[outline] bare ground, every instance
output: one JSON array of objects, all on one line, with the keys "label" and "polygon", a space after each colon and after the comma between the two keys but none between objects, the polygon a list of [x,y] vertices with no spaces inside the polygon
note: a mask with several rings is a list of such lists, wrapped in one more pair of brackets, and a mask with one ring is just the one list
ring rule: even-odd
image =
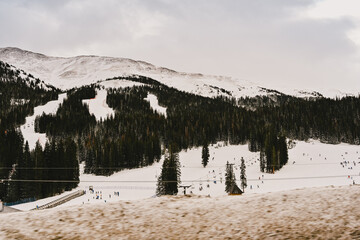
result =
[{"label": "bare ground", "polygon": [[125,201],[117,203],[75,206],[67,208],[61,207],[47,210],[4,214],[0,215],[0,239],[360,239],[360,186],[347,186],[343,187],[333,187],[304,189],[284,192],[213,198],[190,196],[164,197],[139,201]]}]

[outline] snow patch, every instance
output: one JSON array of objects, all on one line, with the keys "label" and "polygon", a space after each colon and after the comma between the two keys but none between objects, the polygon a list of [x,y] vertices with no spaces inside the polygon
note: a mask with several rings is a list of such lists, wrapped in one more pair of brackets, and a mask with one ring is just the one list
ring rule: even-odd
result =
[{"label": "snow patch", "polygon": [[123,79],[115,79],[113,80],[109,80],[103,81],[98,85],[105,87],[105,89],[114,88],[123,88],[137,86],[141,86],[145,85],[145,84],[137,82],[127,80]]},{"label": "snow patch", "polygon": [[150,107],[156,112],[161,115],[164,115],[166,119],[167,116],[167,114],[166,112],[167,108],[159,105],[157,96],[156,96],[153,94],[148,93],[147,97],[143,99],[150,103]]},{"label": "snow patch", "polygon": [[115,113],[113,109],[109,107],[107,103],[106,104],[107,91],[104,89],[100,90],[97,90],[97,93],[95,98],[94,99],[90,99],[82,100],[82,102],[88,105],[90,114],[94,114],[95,117],[97,121],[103,120],[111,116],[114,116]]},{"label": "snow patch", "polygon": [[27,99],[11,99],[10,101],[10,105],[22,105],[26,104],[31,100]]}]

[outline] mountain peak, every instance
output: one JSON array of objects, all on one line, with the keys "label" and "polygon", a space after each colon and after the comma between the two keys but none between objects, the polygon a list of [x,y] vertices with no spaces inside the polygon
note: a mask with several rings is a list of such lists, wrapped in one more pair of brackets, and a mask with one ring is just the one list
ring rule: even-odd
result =
[{"label": "mountain peak", "polygon": [[25,50],[15,47],[7,47],[5,48],[0,48],[0,56],[5,57],[6,55],[9,59],[9,57],[17,58],[21,56],[29,56],[39,58],[43,58],[47,57],[46,55],[39,53],[32,52],[27,50]]}]

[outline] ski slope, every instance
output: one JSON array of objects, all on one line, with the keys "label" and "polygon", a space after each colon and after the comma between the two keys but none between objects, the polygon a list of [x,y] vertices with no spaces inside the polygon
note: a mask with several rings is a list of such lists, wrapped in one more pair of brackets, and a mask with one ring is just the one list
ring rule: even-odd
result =
[{"label": "ski slope", "polygon": [[[260,172],[259,163],[259,153],[250,152],[247,145],[227,145],[222,142],[209,146],[210,154],[210,161],[205,169],[201,164],[201,148],[196,148],[180,152],[179,157],[181,165],[181,180],[183,185],[192,185],[186,192],[199,196],[221,197],[226,196],[225,189],[225,166],[227,161],[234,164],[234,171],[238,181],[240,177],[240,160],[242,156],[245,160],[248,185],[244,195],[248,195],[297,189],[327,186],[336,186],[360,184],[360,146],[344,144],[333,145],[320,143],[319,141],[312,140],[308,142],[297,141],[295,147],[289,150],[289,163],[280,170],[274,174]],[[108,177],[82,173],[83,166],[81,165],[80,183],[78,188],[73,190],[86,190],[86,194],[82,196],[64,204],[63,206],[116,202],[123,200],[135,200],[155,197],[157,179],[161,171],[162,160],[148,167],[118,172]],[[55,197],[34,202],[17,205],[13,207],[22,210],[28,210],[56,199]],[[89,189],[91,185],[95,193],[90,193]],[[182,195],[182,189],[179,189],[179,195]],[[57,197],[69,194],[67,192]],[[239,187],[241,182],[237,181]]]},{"label": "ski slope", "polygon": [[43,147],[44,147],[47,140],[46,134],[44,133],[39,133],[35,132],[35,125],[34,127],[35,120],[37,116],[41,116],[43,113],[48,114],[56,114],[56,112],[60,104],[63,102],[67,95],[68,94],[64,93],[59,95],[57,100],[50,101],[43,105],[42,106],[38,106],[34,108],[34,114],[31,116],[26,117],[25,122],[26,123],[21,126],[20,125],[20,129],[24,138],[24,142],[28,141],[30,150],[34,149],[37,141],[39,141],[42,146]]},{"label": "ski slope", "polygon": [[164,115],[166,119],[167,116],[167,114],[166,112],[167,108],[159,105],[157,97],[153,94],[148,93],[147,97],[144,100],[148,101],[150,103],[150,107],[156,112],[161,115]]},{"label": "ski slope", "polygon": [[106,89],[100,89],[102,90],[98,90],[94,99],[86,99],[81,101],[89,106],[89,113],[94,115],[97,121],[103,120],[111,116],[115,116],[115,111],[111,108],[110,108],[106,102],[107,93]]},{"label": "ski slope", "polygon": [[144,85],[144,84],[127,80],[119,79],[115,79],[117,80],[108,80],[100,82],[99,85],[101,89],[96,91],[96,94],[95,98],[82,100],[82,102],[88,105],[89,109],[89,113],[94,115],[97,121],[103,120],[111,116],[115,116],[115,111],[111,108],[110,108],[106,102],[107,94],[107,90],[113,88],[124,88]]}]

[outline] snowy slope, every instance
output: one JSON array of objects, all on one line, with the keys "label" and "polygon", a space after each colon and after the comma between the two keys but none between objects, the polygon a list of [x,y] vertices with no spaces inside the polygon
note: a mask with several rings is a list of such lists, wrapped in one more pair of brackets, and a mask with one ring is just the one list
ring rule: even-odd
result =
[{"label": "snowy slope", "polygon": [[[152,78],[164,84],[184,91],[209,97],[213,97],[221,95],[227,96],[240,97],[262,95],[269,95],[267,89],[260,87],[255,84],[250,82],[229,77],[178,72],[162,67],[158,67],[146,62],[133,60],[125,58],[119,58],[95,56],[80,56],[67,58],[59,57],[50,57],[45,55],[22,50],[17,48],[0,48],[0,60],[7,62],[27,71],[35,76],[46,82],[62,89],[67,89],[93,83],[102,80],[119,76],[141,75]],[[292,89],[281,89],[287,94],[303,97],[314,97],[318,93],[311,91],[300,91]],[[324,94],[331,97],[343,94],[338,92],[331,92]]]},{"label": "snowy slope", "polygon": [[[37,87],[46,90],[54,90],[54,87],[44,82],[44,81],[34,77],[34,76],[29,73],[27,73],[22,69],[20,69],[12,65],[8,65],[10,66],[9,69],[13,71],[15,73],[14,77],[17,78],[21,78],[27,86],[32,87]],[[0,81],[7,81],[7,79],[4,79],[0,78]]]},{"label": "snowy slope", "polygon": [[165,107],[160,106],[158,102],[157,96],[156,96],[153,94],[148,93],[147,97],[144,100],[148,101],[150,103],[150,107],[157,113],[165,116],[165,119],[167,116],[167,111],[166,113],[167,108]]},{"label": "snowy slope", "polygon": [[[222,142],[209,146],[210,156],[209,164],[205,169],[201,163],[201,148],[196,148],[180,152],[179,157],[181,164],[181,180],[183,185],[192,185],[186,192],[198,195],[216,197],[225,196],[225,166],[227,161],[234,164],[234,170],[237,180],[241,179],[239,166],[241,157],[245,158],[248,184],[244,195],[251,195],[260,193],[273,192],[303,188],[317,187],[334,185],[335,186],[360,184],[360,146],[345,144],[334,145],[321,143],[317,141],[304,142],[299,141],[294,148],[289,150],[289,163],[280,170],[274,174],[261,173],[259,166],[259,153],[250,152],[247,145],[226,145]],[[80,189],[87,190],[86,194],[63,205],[65,206],[114,202],[122,200],[130,200],[150,198],[155,195],[157,178],[161,172],[162,161],[151,166],[142,168],[122,171],[114,174],[109,177],[81,173],[79,187],[73,191]],[[18,209],[28,210],[54,200],[53,197],[34,202],[13,206]],[[96,192],[92,195],[88,190],[91,185]],[[70,193],[66,192],[56,198]],[[179,189],[179,194],[182,194],[182,189]],[[119,191],[119,196],[113,193]]]},{"label": "snowy slope", "polygon": [[55,114],[59,106],[64,100],[65,99],[67,94],[63,93],[64,94],[59,94],[59,96],[57,100],[47,102],[46,104],[39,106],[35,107],[34,110],[34,114],[30,116],[26,117],[25,122],[26,123],[21,126],[20,125],[20,129],[24,138],[24,142],[28,141],[30,150],[34,149],[37,141],[39,141],[42,146],[44,147],[47,140],[46,134],[44,133],[39,133],[35,132],[35,125],[34,127],[35,120],[37,116],[41,116],[43,113],[48,114]]},{"label": "snowy slope", "polygon": [[165,197],[135,201],[121,201],[116,203],[86,204],[82,206],[62,206],[54,209],[26,212],[0,214],[0,239],[164,239],[307,239],[360,239],[360,206],[358,202],[360,195],[360,186],[346,186],[340,187],[314,188],[273,193],[239,196],[226,196],[214,198],[200,197]]},{"label": "snowy slope", "polygon": [[94,99],[86,99],[81,101],[89,106],[89,112],[95,116],[97,121],[104,120],[109,117],[115,115],[115,111],[111,108],[110,108],[106,102],[107,94],[107,89],[112,88],[122,88],[145,85],[144,84],[127,80],[109,80],[100,82],[99,84],[101,88],[100,90],[97,90],[96,95]]},{"label": "snowy slope", "polygon": [[94,99],[90,99],[82,100],[83,103],[86,103],[89,107],[89,113],[94,115],[95,116],[97,121],[104,120],[109,117],[114,115],[115,113],[113,109],[108,106],[106,102],[107,92],[105,89],[100,89],[102,90],[98,90]]}]

